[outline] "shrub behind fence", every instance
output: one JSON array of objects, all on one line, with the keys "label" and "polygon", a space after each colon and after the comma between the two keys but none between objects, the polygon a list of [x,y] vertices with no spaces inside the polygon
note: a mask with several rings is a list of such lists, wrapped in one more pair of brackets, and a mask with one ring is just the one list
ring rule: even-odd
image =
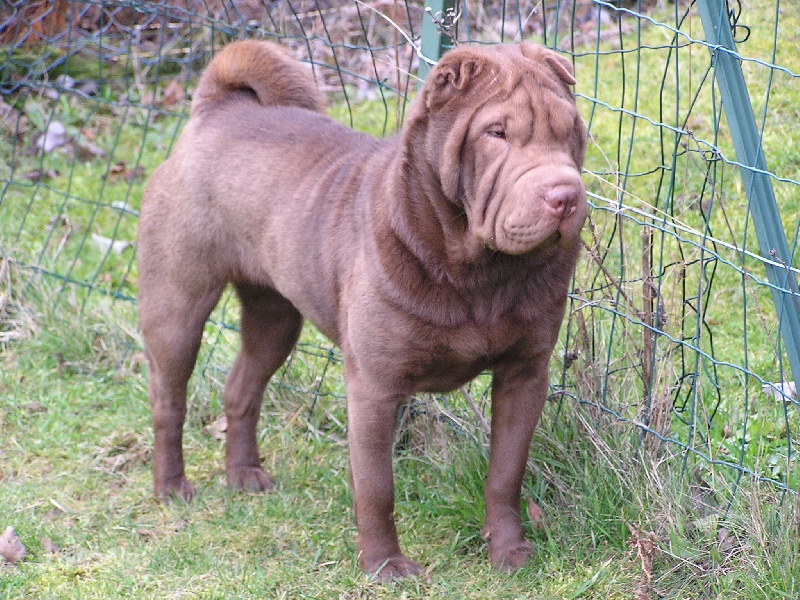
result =
[{"label": "shrub behind fence", "polygon": [[[792,45],[779,43],[783,29],[796,30],[799,18],[782,14],[779,0],[742,8],[739,3],[556,1],[552,3],[464,0],[455,14],[434,15],[459,43],[498,43],[530,39],[557,48],[575,63],[579,104],[591,136],[584,176],[592,208],[584,237],[586,247],[570,298],[567,319],[552,369],[553,414],[577,410],[600,426],[638,435],[643,449],[682,456],[689,463],[737,482],[743,474],[772,482],[780,490],[796,488],[797,399],[789,364],[797,354],[784,325],[800,313],[795,283],[800,231],[800,125],[797,120],[799,63]],[[143,181],[168,154],[187,115],[188,101],[199,72],[222,43],[244,37],[276,39],[310,64],[335,116],[359,128],[392,134],[416,89],[423,6],[410,0],[263,0],[163,0],[159,3],[58,1],[10,2],[0,7],[0,129],[0,256],[89,302],[108,297],[121,306],[136,303],[135,230]],[[342,396],[339,354],[310,330],[274,384],[318,397]],[[237,322],[233,298],[226,298],[207,329],[211,350],[204,358],[204,375],[215,381],[228,366]],[[755,163],[739,155],[741,112],[751,102],[725,89],[725,57],[742,66],[756,116]],[[456,397],[435,399],[437,408],[456,426],[481,427],[471,413],[485,408],[486,382],[479,382]],[[737,53],[725,52],[720,39],[709,42],[700,11],[725,5],[719,25],[737,39]],[[775,193],[778,222],[764,225],[763,194],[754,192],[753,179],[765,181]],[[764,229],[789,241],[785,252],[764,246]]]}]

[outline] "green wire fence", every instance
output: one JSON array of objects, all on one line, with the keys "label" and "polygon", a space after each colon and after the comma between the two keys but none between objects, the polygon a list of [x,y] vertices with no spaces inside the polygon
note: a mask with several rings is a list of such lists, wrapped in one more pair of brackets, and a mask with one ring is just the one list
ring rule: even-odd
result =
[{"label": "green wire fence", "polygon": [[[451,45],[535,41],[555,48],[575,63],[578,103],[591,135],[584,175],[591,206],[582,261],[575,278],[563,334],[552,364],[552,399],[544,432],[561,416],[579,412],[584,420],[614,435],[633,435],[644,451],[671,457],[698,472],[726,478],[734,488],[745,479],[767,481],[778,491],[797,490],[798,400],[794,383],[800,376],[800,298],[797,291],[800,225],[800,57],[793,37],[800,20],[778,0],[746,4],[721,0],[612,2],[581,0],[534,2],[503,0],[441,0],[427,7],[411,0],[165,0],[150,2],[5,2],[0,8],[0,260],[81,300],[84,306],[110,302],[126,315],[136,303],[135,233],[143,181],[168,154],[185,119],[196,78],[215,51],[229,40],[248,37],[278,40],[311,67],[335,117],[379,135],[393,134],[429,65]],[[318,401],[343,395],[340,354],[310,328],[270,389],[309,395],[309,420],[320,419]],[[429,412],[463,434],[481,435],[479,412],[487,409],[487,382],[481,379],[458,395],[415,399],[410,416]],[[207,381],[221,381],[235,349],[236,300],[226,297],[209,322],[202,371]],[[0,304],[0,343],[10,343],[13,332]]]}]

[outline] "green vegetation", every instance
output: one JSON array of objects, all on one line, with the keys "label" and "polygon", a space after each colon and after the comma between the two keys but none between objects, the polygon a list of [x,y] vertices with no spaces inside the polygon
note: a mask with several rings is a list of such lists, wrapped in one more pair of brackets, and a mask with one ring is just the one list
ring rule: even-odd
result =
[{"label": "green vegetation", "polygon": [[[717,93],[712,91],[707,48],[659,27],[643,27],[620,40],[614,37],[576,58],[581,108],[588,121],[592,137],[587,156],[587,186],[595,207],[587,230],[588,260],[576,278],[577,298],[569,326],[574,345],[564,350],[575,354],[577,397],[593,400],[628,419],[647,420],[654,433],[686,443],[713,459],[739,464],[759,475],[797,489],[798,477],[791,435],[800,424],[796,410],[761,394],[762,384],[792,378],[778,351],[776,316],[743,186]],[[750,37],[739,50],[753,60],[743,63],[758,122],[764,129],[763,146],[770,170],[777,176],[774,186],[790,245],[797,233],[800,204],[797,193],[800,171],[794,139],[798,138],[796,75],[800,61],[782,50],[773,58],[775,13],[770,5],[749,8],[742,19],[750,28]],[[698,37],[703,30],[698,16],[684,20],[681,31]],[[795,26],[796,17],[780,14],[780,31]],[[774,61],[786,69],[772,71],[757,61]],[[649,334],[642,323],[659,328],[659,334]]]},{"label": "green vegetation", "polygon": [[[200,491],[191,505],[155,502],[150,481],[151,430],[145,367],[135,316],[135,233],[144,181],[168,153],[183,122],[178,103],[166,107],[166,89],[102,87],[92,99],[64,93],[56,100],[34,94],[4,99],[28,120],[25,133],[13,119],[0,120],[0,531],[12,525],[29,555],[16,565],[0,564],[0,598],[597,598],[794,598],[800,596],[796,495],[799,476],[793,447],[799,422],[796,408],[761,394],[762,381],[778,381],[777,324],[760,264],[739,250],[758,250],[736,166],[710,159],[711,144],[733,159],[723,117],[717,125],[709,83],[697,91],[708,64],[707,49],[695,44],[670,54],[665,30],[647,24],[624,35],[626,55],[613,52],[620,39],[603,40],[599,59],[592,44],[575,49],[581,111],[592,128],[585,178],[594,206],[570,315],[552,366],[555,393],[534,439],[522,510],[532,502],[545,511],[544,521],[531,509],[526,523],[537,554],[529,567],[509,576],[490,569],[481,535],[486,435],[463,394],[415,398],[397,435],[396,460],[398,525],[405,550],[426,569],[426,577],[390,585],[375,583],[358,571],[350,491],[341,366],[336,352],[311,326],[268,390],[259,431],[264,464],[279,484],[270,495],[232,494],[224,487],[224,445],[214,425],[221,412],[221,384],[237,348],[235,299],[226,296],[214,313],[192,385],[185,439],[188,474]],[[757,115],[766,106],[764,146],[770,168],[787,182],[775,182],[788,233],[797,228],[800,126],[796,77],[745,62]],[[331,116],[375,135],[394,130],[395,99],[352,104],[332,101]],[[752,6],[747,14],[752,33],[742,52],[770,62],[773,33],[770,6]],[[36,152],[36,142],[55,120],[65,126],[66,142],[50,152]],[[486,412],[488,383],[482,378],[469,388],[470,399]],[[800,56],[781,47],[776,62],[800,74]],[[692,135],[666,133],[646,120],[692,130]],[[784,12],[780,31],[796,31],[798,16]],[[699,38],[699,19],[681,28]],[[643,290],[645,278],[656,283],[655,298]],[[660,332],[648,335],[648,321]]]},{"label": "green vegetation", "polygon": [[[584,411],[551,403],[534,441],[532,460],[537,473],[525,482],[525,501],[534,500],[548,517],[528,523],[537,554],[530,567],[510,576],[489,569],[480,532],[486,457],[479,428],[459,409],[457,399],[419,399],[414,405],[414,416],[397,449],[397,508],[402,544],[426,568],[427,579],[387,585],[372,582],[357,569],[341,398],[323,394],[311,408],[310,395],[289,390],[286,382],[308,386],[315,379],[313,358],[296,358],[287,376],[271,387],[259,430],[264,462],[280,484],[271,495],[232,494],[224,488],[224,446],[207,426],[221,413],[219,387],[202,376],[194,378],[185,440],[189,475],[200,487],[193,504],[157,503],[152,496],[149,459],[152,441],[144,368],[133,323],[133,305],[93,295],[87,301],[71,291],[63,293],[55,309],[53,285],[33,282],[9,262],[3,275],[9,292],[3,326],[20,337],[4,347],[0,377],[0,482],[3,528],[11,523],[30,553],[24,562],[0,568],[0,598],[54,598],[273,597],[296,598],[629,598],[638,590],[653,590],[672,598],[795,597],[798,553],[791,502],[782,503],[772,486],[747,483],[733,493],[727,474],[698,462],[682,473],[681,462],[665,445],[655,456],[638,447],[627,429]],[[214,358],[207,347],[200,364],[212,365]],[[731,497],[727,513],[717,509]]]}]

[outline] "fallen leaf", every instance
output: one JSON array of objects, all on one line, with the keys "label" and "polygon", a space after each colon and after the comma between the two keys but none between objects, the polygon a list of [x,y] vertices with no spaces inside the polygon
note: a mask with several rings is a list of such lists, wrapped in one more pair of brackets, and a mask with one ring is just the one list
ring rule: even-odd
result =
[{"label": "fallen leaf", "polygon": [[225,433],[227,429],[227,420],[224,414],[203,429],[203,432],[208,435],[219,441],[225,440]]},{"label": "fallen leaf", "polygon": [[89,127],[85,127],[80,129],[80,135],[84,137],[88,141],[92,142],[96,141],[96,135]]},{"label": "fallen leaf", "polygon": [[546,522],[546,513],[531,499],[529,499],[527,509],[529,521],[532,527],[536,529],[544,529]]},{"label": "fallen leaf", "polygon": [[21,561],[26,557],[27,553],[26,549],[17,536],[12,526],[8,526],[0,537],[0,556],[8,563],[15,564]]},{"label": "fallen leaf", "polygon": [[141,528],[136,530],[136,534],[144,538],[157,539],[157,534],[154,530]]},{"label": "fallen leaf", "polygon": [[797,387],[795,382],[791,381],[783,381],[785,382],[773,383],[767,383],[762,386],[762,390],[764,394],[773,396],[775,400],[789,400],[797,397]]},{"label": "fallen leaf", "polygon": [[126,171],[126,165],[125,161],[121,161],[116,164],[110,167],[108,175],[110,181],[114,181],[125,175]]},{"label": "fallen leaf", "polygon": [[36,169],[26,173],[25,178],[34,181],[40,181],[48,179],[52,179],[58,177],[59,172],[53,169],[43,170]]},{"label": "fallen leaf", "polygon": [[90,79],[83,79],[77,81],[74,86],[74,90],[84,95],[89,96],[94,96],[100,91],[100,87],[96,80]]},{"label": "fallen leaf", "polygon": [[41,538],[41,542],[44,549],[47,553],[52,555],[60,552],[59,548],[48,538]]},{"label": "fallen leaf", "polygon": [[173,79],[167,86],[165,89],[163,98],[162,105],[167,108],[171,107],[184,101],[185,97],[185,94],[182,83],[177,79]]},{"label": "fallen leaf", "polygon": [[16,127],[22,115],[10,105],[8,104],[0,97],[0,124],[3,124],[8,130],[13,131]]},{"label": "fallen leaf", "polygon": [[141,181],[145,178],[146,172],[144,165],[138,165],[135,169],[126,171],[125,176],[126,181],[130,182]]},{"label": "fallen leaf", "polygon": [[146,355],[142,352],[138,352],[131,355],[130,360],[130,365],[134,372],[140,372],[143,367],[147,365],[147,360]]},{"label": "fallen leaf", "polygon": [[28,117],[26,115],[22,115],[19,119],[15,132],[16,139],[22,142],[30,129],[30,125]]},{"label": "fallen leaf", "polygon": [[141,95],[139,102],[140,104],[149,106],[154,104],[154,94],[149,91],[144,91]]},{"label": "fallen leaf", "polygon": [[61,88],[65,90],[70,90],[74,88],[76,83],[75,79],[68,75],[64,74],[56,78],[56,85]]},{"label": "fallen leaf", "polygon": [[125,472],[134,466],[148,463],[151,447],[144,443],[140,434],[133,431],[117,432],[101,441],[101,446],[97,447],[95,454],[97,466],[106,473],[118,473]]},{"label": "fallen leaf", "polygon": [[43,517],[43,520],[47,521],[51,521],[60,517],[66,514],[66,511],[59,507],[54,507],[47,512]]},{"label": "fallen leaf", "polygon": [[75,150],[78,158],[82,160],[89,161],[95,159],[105,157],[105,151],[95,144],[81,137],[76,140]]},{"label": "fallen leaf", "polygon": [[717,538],[719,545],[720,551],[725,552],[729,552],[735,547],[736,539],[725,527],[721,527],[717,534]]},{"label": "fallen leaf", "polygon": [[66,128],[60,121],[51,121],[47,126],[44,132],[36,142],[36,146],[44,152],[48,153],[65,144],[66,142]]}]

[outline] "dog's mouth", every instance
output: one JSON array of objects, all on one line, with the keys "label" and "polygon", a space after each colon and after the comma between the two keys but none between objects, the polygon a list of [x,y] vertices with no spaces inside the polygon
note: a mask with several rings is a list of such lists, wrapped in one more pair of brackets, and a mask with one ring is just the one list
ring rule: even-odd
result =
[{"label": "dog's mouth", "polygon": [[530,237],[523,235],[505,235],[500,242],[496,237],[488,244],[491,249],[505,254],[517,256],[523,255],[537,250],[559,246],[564,238],[559,230],[552,231],[552,233],[545,237],[538,236],[534,237]]},{"label": "dog's mouth", "polygon": [[534,193],[515,194],[511,193],[497,212],[493,223],[491,239],[487,241],[493,249],[511,255],[522,255],[540,248],[569,246],[578,238],[586,216],[585,191],[580,183],[570,183],[551,187]]},{"label": "dog's mouth", "polygon": [[564,247],[573,244],[579,235],[586,217],[586,193],[577,168],[566,160],[557,158],[532,164],[519,161],[513,164],[502,163],[484,171],[471,186],[462,188],[465,199],[463,203],[467,217],[468,227],[474,239],[490,250],[511,255],[523,255],[542,247]]}]

